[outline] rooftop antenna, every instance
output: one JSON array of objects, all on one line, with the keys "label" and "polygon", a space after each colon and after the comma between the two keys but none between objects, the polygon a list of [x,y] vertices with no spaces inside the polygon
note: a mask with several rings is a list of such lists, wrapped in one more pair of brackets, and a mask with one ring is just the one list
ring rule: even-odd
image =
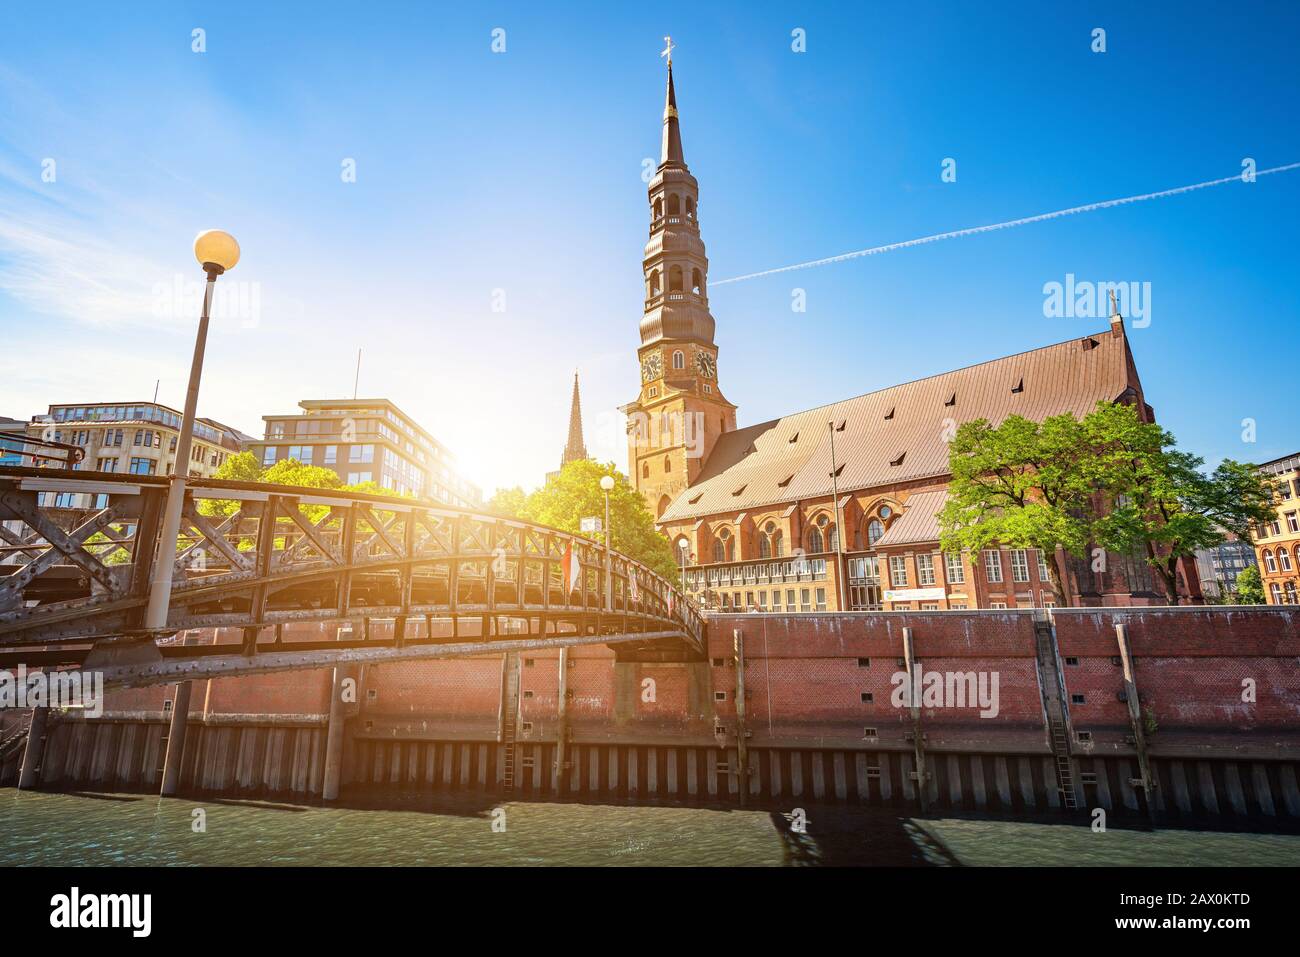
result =
[{"label": "rooftop antenna", "polygon": [[156,380],[155,389],[153,400],[153,404],[157,404],[158,394],[160,386],[160,379]]},{"label": "rooftop antenna", "polygon": [[359,347],[357,355],[356,371],[354,379],[354,392],[353,399],[356,400],[358,395],[359,377],[361,362],[361,355],[362,351]]}]

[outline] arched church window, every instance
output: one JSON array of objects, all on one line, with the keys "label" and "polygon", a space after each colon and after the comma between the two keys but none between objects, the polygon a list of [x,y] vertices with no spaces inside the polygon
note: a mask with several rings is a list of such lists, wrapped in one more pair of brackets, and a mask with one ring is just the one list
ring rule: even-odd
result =
[{"label": "arched church window", "polygon": [[838,551],[838,531],[837,526],[832,525],[829,530],[828,535],[829,544],[828,546],[828,550],[833,551]]},{"label": "arched church window", "polygon": [[692,273],[692,291],[697,295],[703,295],[703,289],[704,287],[702,274],[699,269],[694,269]]},{"label": "arched church window", "polygon": [[772,557],[771,552],[771,545],[769,537],[765,534],[759,536],[759,559],[767,559]]},{"label": "arched church window", "polygon": [[809,533],[808,546],[808,551],[813,554],[821,553],[824,550],[822,533],[817,527],[813,527]]},{"label": "arched church window", "polygon": [[657,295],[661,290],[661,277],[659,269],[654,269],[650,275],[650,291],[651,295]]},{"label": "arched church window", "polygon": [[683,272],[680,266],[675,265],[670,268],[669,277],[669,292],[679,292],[683,291]]},{"label": "arched church window", "polygon": [[681,370],[685,368],[684,355],[682,351],[678,350],[673,352],[672,361],[672,367],[676,370]]},{"label": "arched church window", "polygon": [[642,475],[643,478],[648,478],[650,473],[649,465],[648,462],[643,462]]},{"label": "arched church window", "polygon": [[659,220],[663,215],[663,204],[662,197],[658,197],[654,200],[653,209],[654,220]]},{"label": "arched church window", "polygon": [[881,538],[884,532],[883,525],[879,520],[874,518],[868,523],[867,530],[867,538],[868,548],[873,548],[878,540]]},{"label": "arched church window", "polygon": [[695,203],[693,198],[688,195],[685,199],[685,213],[688,219],[694,218],[695,210]]},{"label": "arched church window", "polygon": [[680,211],[679,198],[677,194],[669,194],[667,202],[667,211],[668,215],[678,215]]},{"label": "arched church window", "polygon": [[672,468],[671,458],[666,456],[664,460],[664,467],[663,469],[665,473],[671,472]]}]

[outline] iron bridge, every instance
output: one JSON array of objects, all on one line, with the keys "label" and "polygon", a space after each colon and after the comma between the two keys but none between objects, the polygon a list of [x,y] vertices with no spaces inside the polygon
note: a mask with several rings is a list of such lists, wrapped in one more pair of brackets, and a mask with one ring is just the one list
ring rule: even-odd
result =
[{"label": "iron bridge", "polygon": [[[611,600],[605,599],[606,557],[603,547],[577,535],[480,511],[467,511],[424,500],[340,491],[188,478],[178,541],[159,542],[168,477],[0,467],[0,668],[93,668],[103,672],[106,687],[129,687],[200,678],[314,668],[347,662],[371,663],[607,643],[621,660],[696,661],[705,658],[705,621],[673,583],[618,551],[609,554]],[[164,555],[175,555],[167,628],[150,630],[143,626],[155,564]],[[337,623],[334,636],[296,634],[302,623]],[[562,567],[569,549],[581,571],[571,590]],[[211,631],[211,638],[195,644],[194,633]]]}]

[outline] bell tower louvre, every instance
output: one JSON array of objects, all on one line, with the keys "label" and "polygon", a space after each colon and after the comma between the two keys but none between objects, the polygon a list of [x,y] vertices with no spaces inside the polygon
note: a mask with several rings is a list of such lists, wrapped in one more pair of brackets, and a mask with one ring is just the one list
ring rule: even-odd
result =
[{"label": "bell tower louvre", "polygon": [[656,519],[696,479],[719,436],[736,428],[735,406],[725,399],[719,387],[715,322],[708,308],[707,285],[708,262],[699,227],[698,183],[685,163],[672,69],[672,41],[667,47],[667,84],[660,163],[648,186],[650,230],[643,258],[645,297],[638,353],[642,385],[637,399],[621,408],[627,415],[629,477]]}]

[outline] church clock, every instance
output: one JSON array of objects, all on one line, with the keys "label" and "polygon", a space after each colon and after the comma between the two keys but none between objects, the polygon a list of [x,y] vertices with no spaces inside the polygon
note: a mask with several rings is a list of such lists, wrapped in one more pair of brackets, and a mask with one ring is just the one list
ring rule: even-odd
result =
[{"label": "church clock", "polygon": [[642,379],[647,382],[662,378],[662,357],[657,351],[646,356],[643,360],[641,365]]},{"label": "church clock", "polygon": [[699,373],[706,378],[716,378],[716,359],[710,354],[701,352],[696,354],[696,363]]}]

